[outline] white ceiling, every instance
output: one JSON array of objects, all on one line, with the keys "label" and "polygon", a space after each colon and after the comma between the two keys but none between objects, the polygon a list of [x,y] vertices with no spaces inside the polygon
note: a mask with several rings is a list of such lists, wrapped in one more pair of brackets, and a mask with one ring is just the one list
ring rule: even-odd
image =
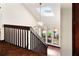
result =
[{"label": "white ceiling", "polygon": [[[37,20],[37,21],[41,21],[48,27],[49,28],[54,27],[52,26],[59,28],[60,22],[60,4],[56,3],[58,4],[54,3],[43,3],[40,7],[40,4],[38,3],[28,3],[26,4],[22,4],[28,9],[29,13],[30,11],[31,13]],[[52,8],[53,12],[55,15],[56,16],[47,16],[49,17],[45,16],[41,16],[40,15],[40,14],[36,9],[44,6],[50,6]],[[41,20],[40,19],[40,17],[41,17]]]}]

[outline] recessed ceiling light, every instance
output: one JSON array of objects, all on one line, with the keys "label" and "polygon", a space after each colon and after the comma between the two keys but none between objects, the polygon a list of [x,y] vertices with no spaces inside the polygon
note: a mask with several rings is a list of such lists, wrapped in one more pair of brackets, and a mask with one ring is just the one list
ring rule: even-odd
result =
[{"label": "recessed ceiling light", "polygon": [[45,7],[41,7],[41,11],[40,8],[37,8],[37,11],[43,16],[54,16],[54,14],[52,8],[49,6],[43,6]]}]

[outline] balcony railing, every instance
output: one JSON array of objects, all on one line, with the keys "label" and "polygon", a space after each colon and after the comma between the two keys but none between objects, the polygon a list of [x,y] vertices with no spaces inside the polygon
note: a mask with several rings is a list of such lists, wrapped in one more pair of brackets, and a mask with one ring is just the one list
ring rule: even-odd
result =
[{"label": "balcony railing", "polygon": [[45,43],[43,42],[41,37],[34,31],[32,27],[26,26],[13,25],[9,25],[5,24],[4,27],[4,38],[5,42],[8,42],[19,47],[26,48],[24,49],[32,50],[38,52],[43,52],[47,53],[47,47]]}]

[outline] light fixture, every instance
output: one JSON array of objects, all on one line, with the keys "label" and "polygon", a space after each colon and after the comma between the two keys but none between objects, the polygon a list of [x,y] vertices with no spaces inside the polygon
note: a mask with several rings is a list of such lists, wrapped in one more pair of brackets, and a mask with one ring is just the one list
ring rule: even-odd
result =
[{"label": "light fixture", "polygon": [[54,14],[52,8],[49,6],[43,6],[42,8],[41,6],[41,11],[40,13],[40,8],[37,8],[37,10],[40,14],[41,13],[42,16],[54,16]]},{"label": "light fixture", "polygon": [[41,19],[41,7],[42,3],[40,3],[40,10],[39,8],[40,14],[40,21],[38,21],[38,26],[43,26],[43,23]]},{"label": "light fixture", "polygon": [[43,26],[43,22],[39,21],[38,24],[39,26]]}]

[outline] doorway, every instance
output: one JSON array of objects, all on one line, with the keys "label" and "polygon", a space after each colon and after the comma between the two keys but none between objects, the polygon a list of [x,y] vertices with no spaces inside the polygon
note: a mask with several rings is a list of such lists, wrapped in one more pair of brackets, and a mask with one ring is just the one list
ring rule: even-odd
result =
[{"label": "doorway", "polygon": [[73,18],[72,16],[73,20],[72,24],[73,28],[72,26],[73,32],[73,38],[72,36],[73,40],[73,45],[72,43],[73,47],[72,45],[73,52],[72,50],[73,54],[73,56],[79,56],[79,3],[73,3],[72,6],[73,10],[72,8],[73,12],[72,10],[73,14],[72,13]]}]

